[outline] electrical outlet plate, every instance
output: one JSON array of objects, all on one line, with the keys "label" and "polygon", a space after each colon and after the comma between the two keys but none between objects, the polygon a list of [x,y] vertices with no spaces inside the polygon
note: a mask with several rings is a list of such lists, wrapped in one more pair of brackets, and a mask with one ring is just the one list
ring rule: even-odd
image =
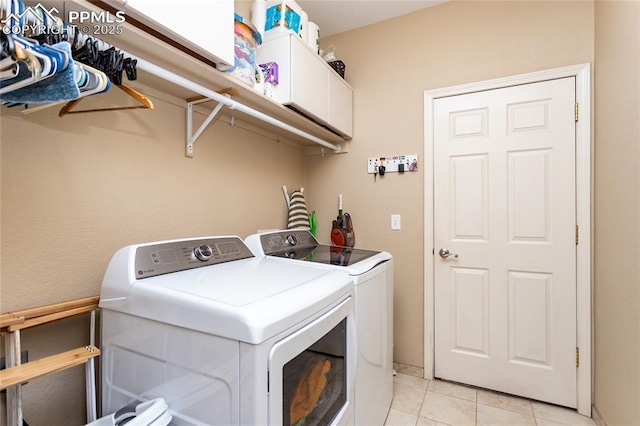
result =
[{"label": "electrical outlet plate", "polygon": [[368,158],[367,169],[367,174],[372,174],[376,172],[376,166],[385,165],[385,172],[388,173],[398,172],[398,164],[404,164],[404,172],[410,172],[409,168],[411,164],[415,161],[416,165],[418,160],[418,155],[397,155],[393,156],[378,157]]},{"label": "electrical outlet plate", "polygon": [[399,214],[392,214],[391,217],[391,229],[394,230],[400,230],[401,228],[401,215]]}]

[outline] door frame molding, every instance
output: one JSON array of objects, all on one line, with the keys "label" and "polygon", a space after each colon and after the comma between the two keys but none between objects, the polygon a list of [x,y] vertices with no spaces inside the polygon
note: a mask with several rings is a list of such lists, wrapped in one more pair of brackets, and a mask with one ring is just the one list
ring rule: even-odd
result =
[{"label": "door frame molding", "polygon": [[592,232],[591,213],[592,209],[591,118],[591,63],[577,65],[495,79],[473,83],[424,91],[424,164],[428,167],[424,175],[424,272],[424,377],[431,380],[434,376],[435,360],[435,335],[434,276],[435,268],[434,225],[434,178],[433,173],[434,153],[434,103],[436,99],[482,91],[569,77],[576,77],[576,101],[580,107],[580,115],[576,125],[576,220],[579,227],[579,243],[576,247],[577,263],[577,319],[577,344],[580,349],[580,364],[577,370],[577,410],[581,415],[591,416],[592,382]]}]

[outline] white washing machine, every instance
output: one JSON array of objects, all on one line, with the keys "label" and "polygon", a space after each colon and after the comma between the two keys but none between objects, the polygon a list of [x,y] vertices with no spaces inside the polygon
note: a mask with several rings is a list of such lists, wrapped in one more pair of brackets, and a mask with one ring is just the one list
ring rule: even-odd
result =
[{"label": "white washing machine", "polygon": [[302,264],[284,263],[274,258],[256,258],[238,236],[175,240],[127,246],[115,253],[106,271],[101,290],[102,414],[111,413],[128,404],[162,397],[167,402],[173,425],[290,425],[301,422],[305,424],[354,425],[354,386],[356,366],[355,321],[353,310],[353,282],[346,272],[323,270]]},{"label": "white washing machine", "polygon": [[388,252],[321,245],[308,230],[285,230],[252,235],[246,238],[245,242],[256,255],[284,259],[294,264],[311,264],[323,270],[347,271],[353,279],[355,287],[355,307],[358,353],[358,369],[356,377],[356,426],[375,426],[384,424],[393,398],[393,258]]}]

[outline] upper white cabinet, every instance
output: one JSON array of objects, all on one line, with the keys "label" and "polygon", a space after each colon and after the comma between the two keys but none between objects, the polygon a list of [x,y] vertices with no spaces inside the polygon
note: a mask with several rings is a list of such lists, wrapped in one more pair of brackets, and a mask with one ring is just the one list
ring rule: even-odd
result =
[{"label": "upper white cabinet", "polygon": [[125,11],[126,16],[138,21],[216,64],[219,69],[224,70],[234,65],[234,0],[182,0],[178,2],[163,0],[107,0],[106,2],[115,8]]},{"label": "upper white cabinet", "polygon": [[298,36],[292,33],[287,32],[264,41],[257,54],[258,63],[274,62],[278,63],[279,81],[274,90],[274,99],[295,109],[319,123],[326,126],[342,136],[351,137],[353,133],[353,89],[319,56]]}]

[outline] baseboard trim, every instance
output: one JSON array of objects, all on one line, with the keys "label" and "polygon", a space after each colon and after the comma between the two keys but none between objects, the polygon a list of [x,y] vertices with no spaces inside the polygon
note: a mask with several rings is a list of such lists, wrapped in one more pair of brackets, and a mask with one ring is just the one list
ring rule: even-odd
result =
[{"label": "baseboard trim", "polygon": [[412,376],[422,378],[424,378],[424,368],[394,362],[393,365],[394,370],[398,373]]},{"label": "baseboard trim", "polygon": [[599,426],[607,426],[605,421],[602,418],[602,417],[595,406],[592,406],[592,418],[596,425]]}]

